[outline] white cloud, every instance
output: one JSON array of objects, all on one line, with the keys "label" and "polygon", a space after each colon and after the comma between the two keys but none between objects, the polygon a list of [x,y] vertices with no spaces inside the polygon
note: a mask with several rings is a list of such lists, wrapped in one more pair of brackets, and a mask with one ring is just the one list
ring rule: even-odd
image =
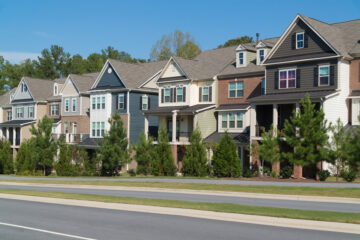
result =
[{"label": "white cloud", "polygon": [[40,31],[37,31],[33,32],[33,34],[38,36],[41,37],[46,38],[50,38],[51,37],[48,33]]},{"label": "white cloud", "polygon": [[22,52],[0,52],[0,56],[3,56],[5,60],[7,60],[12,63],[20,63],[26,59],[30,58],[32,60],[36,60],[39,55],[40,57],[40,53]]}]

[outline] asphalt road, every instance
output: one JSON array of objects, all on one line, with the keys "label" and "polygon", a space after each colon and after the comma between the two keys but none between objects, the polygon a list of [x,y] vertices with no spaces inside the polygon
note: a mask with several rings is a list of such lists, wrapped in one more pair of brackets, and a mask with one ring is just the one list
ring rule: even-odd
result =
[{"label": "asphalt road", "polygon": [[[82,207],[78,207],[13,200],[0,199],[0,238],[3,240],[19,240],[25,239],[29,240],[54,239],[103,239],[110,240],[114,239],[135,240],[149,239],[160,240],[212,240],[227,239],[256,240],[260,239],[273,240],[285,239],[289,240],[312,239],[322,240],[359,239],[359,235],[330,232],[275,227],[251,224],[237,223],[166,215],[102,209]],[[13,224],[17,227],[6,225],[3,224]],[[32,230],[23,228],[31,226]],[[59,234],[73,235],[68,237]]]},{"label": "asphalt road", "polygon": [[257,181],[231,180],[226,180],[204,179],[175,178],[64,178],[58,177],[60,178],[28,177],[5,176],[0,176],[0,181],[1,179],[10,180],[39,180],[54,181],[52,180],[61,181],[117,181],[122,182],[120,181],[147,182],[157,182],[192,183],[215,184],[245,185],[249,185],[274,186],[299,186],[322,187],[348,188],[360,188],[360,183],[337,183],[315,182],[275,182],[261,181]]},{"label": "asphalt road", "polygon": [[33,190],[55,192],[76,193],[115,196],[121,196],[143,198],[165,199],[186,201],[205,202],[228,203],[255,206],[262,206],[282,208],[300,209],[309,210],[327,211],[346,212],[355,212],[360,213],[360,204],[331,203],[303,201],[268,199],[237,197],[206,195],[175,193],[154,192],[140,191],[110,190],[84,189],[65,188],[43,187],[26,186],[4,185],[0,184],[0,188],[12,189]]}]

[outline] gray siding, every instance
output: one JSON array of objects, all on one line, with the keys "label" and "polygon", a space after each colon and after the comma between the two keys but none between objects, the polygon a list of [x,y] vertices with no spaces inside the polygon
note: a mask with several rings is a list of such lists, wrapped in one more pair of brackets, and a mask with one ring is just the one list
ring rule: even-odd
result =
[{"label": "gray siding", "polygon": [[[140,104],[141,97],[145,94],[143,93],[130,92],[130,143],[137,143],[140,134],[143,129],[144,131],[144,116],[141,109]],[[146,93],[149,97],[150,101],[149,109],[155,108],[158,107],[158,95],[156,94],[152,94]],[[149,129],[158,127],[158,117],[154,116],[150,116],[149,119]]]},{"label": "gray siding", "polygon": [[[276,60],[274,59],[280,60],[281,58],[285,58],[295,56],[300,59],[301,58],[307,58],[312,55],[317,55],[321,54],[321,56],[327,56],[325,55],[331,56],[336,54],[328,47],[326,43],[319,38],[316,33],[313,32],[305,23],[298,19],[298,23],[276,51],[271,58],[271,60]],[[308,42],[308,46],[301,49],[293,49],[293,45],[292,41],[293,35],[300,32],[305,32],[305,35],[307,35]]]},{"label": "gray siding", "polygon": [[[319,90],[329,90],[336,89],[338,84],[337,77],[337,60],[324,60],[322,61],[316,61],[306,62],[294,64],[289,65],[267,66],[266,71],[266,94],[282,93],[295,92],[299,92]],[[283,89],[275,89],[275,79],[279,69],[283,69],[285,68],[295,68],[300,71],[300,84],[299,88]],[[315,68],[322,64],[328,64],[334,68],[334,86],[314,86],[314,74]]]},{"label": "gray siding", "polygon": [[[64,97],[62,98],[61,111],[61,115],[64,116],[75,116],[80,115],[80,97],[78,96],[67,96],[69,97]],[[72,110],[72,99],[75,98],[76,100],[76,110],[74,113]],[[65,99],[69,99],[69,111],[67,112],[65,112]]]},{"label": "gray siding", "polygon": [[[33,104],[17,104],[12,106],[12,119],[15,120],[26,120],[35,119],[36,113],[35,114],[36,109],[35,108],[35,104],[31,103]],[[22,118],[18,118],[16,112],[16,108],[20,108],[18,107],[23,107],[23,116]],[[34,116],[30,118],[29,117],[29,110],[28,110],[30,106],[34,107]]]},{"label": "gray siding", "polygon": [[[96,87],[96,88],[113,87],[125,87],[118,76],[116,74],[113,68],[109,65],[107,69],[104,72]],[[108,73],[108,69],[112,69],[111,73]]]},{"label": "gray siding", "polygon": [[19,86],[19,88],[17,93],[14,99],[12,100],[23,100],[32,99],[31,95],[29,91],[29,89],[26,91],[22,92],[21,89],[21,84],[19,84],[18,88]]}]

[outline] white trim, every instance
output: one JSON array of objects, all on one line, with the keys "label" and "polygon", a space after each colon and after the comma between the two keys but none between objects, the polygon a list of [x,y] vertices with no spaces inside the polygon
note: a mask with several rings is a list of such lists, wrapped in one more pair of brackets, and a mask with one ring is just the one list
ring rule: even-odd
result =
[{"label": "white trim", "polygon": [[[30,95],[32,100],[34,101],[34,99],[28,86],[28,85],[25,80],[25,77],[21,77],[23,78],[21,79],[16,90],[13,94],[13,97],[10,102],[12,102],[16,97],[18,93],[18,91],[21,91],[21,87],[18,86],[24,82],[26,83],[28,91],[27,91]],[[17,104],[19,103],[21,102],[17,102]]]},{"label": "white trim", "polygon": [[[302,49],[306,46],[304,46],[305,42],[305,32],[298,32],[297,34],[296,32],[295,47],[296,49]],[[302,47],[300,48],[298,46],[298,41],[297,36],[299,35],[303,35],[302,43],[303,43]]]},{"label": "white trim", "polygon": [[[244,80],[237,81],[239,80],[235,79],[235,81],[228,82],[228,98],[233,99],[237,99],[244,98]],[[239,83],[242,82],[243,84],[243,89],[242,87],[243,95],[241,97],[237,96],[237,91],[238,91],[237,87],[237,83]],[[230,85],[231,83],[235,83],[236,88],[235,89],[235,96],[233,97],[230,96]]]},{"label": "white trim", "polygon": [[[173,56],[168,60],[168,61],[164,67],[161,71],[161,72],[158,78],[159,79],[161,78],[167,69],[171,62],[174,62],[180,70],[182,75],[184,75],[188,81],[189,79],[189,77],[188,76],[178,63]],[[170,81],[168,82],[172,82],[174,81]],[[158,83],[158,81],[155,82]],[[163,83],[162,81],[161,83]]]},{"label": "white trim", "polygon": [[[77,104],[77,99],[75,98],[71,98],[71,112],[76,112]],[[75,99],[75,111],[73,108],[74,106],[73,105]]]},{"label": "white trim", "polygon": [[[295,68],[287,68],[283,69],[279,69],[278,72],[278,88],[279,90],[286,89],[291,89],[296,88],[297,83],[297,79],[296,77],[297,73],[297,69]],[[295,86],[293,87],[289,87],[288,85],[289,81],[289,77],[287,76],[289,76],[288,72],[291,71],[295,71]],[[280,72],[284,72],[285,70],[287,74],[286,77],[286,86],[285,88],[281,88],[280,85]]]},{"label": "white trim", "polygon": [[[147,110],[149,109],[149,96],[147,94],[143,94],[141,97],[141,110]],[[143,101],[145,97],[147,99],[147,103],[146,104],[147,108],[145,109],[143,107]]]},{"label": "white trim", "polygon": [[[318,68],[318,87],[323,87],[330,86],[330,64],[321,64],[323,65],[319,65]],[[328,69],[328,76],[327,74],[328,79],[328,83],[325,85],[321,85],[320,82],[320,68],[323,67],[327,67]]]},{"label": "white trim", "polygon": [[126,84],[120,79],[122,79],[120,75],[113,66],[110,62],[110,60],[108,59],[103,66],[103,67],[100,73],[97,77],[95,81],[91,87],[90,89],[92,89],[96,87],[104,73],[108,66],[111,66],[115,73],[118,77],[120,81],[124,86],[126,88],[127,88]]},{"label": "white trim", "polygon": [[[260,64],[263,66],[278,65],[279,65],[291,63],[296,63],[301,62],[312,61],[328,59],[338,58],[342,56],[339,55],[335,55],[335,56],[324,57],[314,58],[307,59],[303,59],[288,61],[281,62],[269,63],[264,63]],[[264,62],[267,60],[262,61]]]},{"label": "white trim", "polygon": [[[70,112],[70,98],[64,98],[64,112]],[[69,103],[68,107],[69,107],[67,111],[66,108],[66,102],[68,99]]]},{"label": "white trim", "polygon": [[[224,131],[230,131],[228,132],[236,131],[240,131],[245,129],[245,119],[246,111],[235,111],[237,112],[229,111],[225,111],[220,114],[219,113],[220,118],[220,122],[219,129],[221,132]],[[238,121],[237,117],[238,113],[241,113],[242,115],[242,127],[240,128],[237,127],[237,123]],[[230,128],[230,114],[234,114],[234,127],[232,128]],[[223,114],[226,114],[226,118],[227,126],[225,129],[222,124],[223,122]]]},{"label": "white trim", "polygon": [[[236,54],[236,67],[238,68],[242,67],[246,67],[247,65],[247,51],[245,50],[241,51],[237,51]],[[243,62],[241,65],[240,60],[240,53],[244,54],[243,55]]]},{"label": "white trim", "polygon": [[141,88],[153,79],[162,72],[162,69],[157,72],[147,80],[138,87],[139,88]]},{"label": "white trim", "polygon": [[[55,82],[53,86],[53,94],[54,96],[58,96],[59,92],[59,88],[58,83]],[[55,93],[55,89],[56,87],[56,91]]]},{"label": "white trim", "polygon": [[[125,109],[125,94],[123,93],[121,93],[117,95],[117,103],[118,109]],[[120,103],[119,99],[120,101],[120,96],[124,97],[123,98],[123,103],[122,101],[123,106],[124,107],[120,108]]]}]

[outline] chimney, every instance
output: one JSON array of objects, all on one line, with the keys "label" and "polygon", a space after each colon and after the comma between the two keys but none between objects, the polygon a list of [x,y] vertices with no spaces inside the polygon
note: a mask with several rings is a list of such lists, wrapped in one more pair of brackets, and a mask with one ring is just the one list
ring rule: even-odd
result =
[{"label": "chimney", "polygon": [[256,33],[256,45],[259,41],[259,33]]}]

